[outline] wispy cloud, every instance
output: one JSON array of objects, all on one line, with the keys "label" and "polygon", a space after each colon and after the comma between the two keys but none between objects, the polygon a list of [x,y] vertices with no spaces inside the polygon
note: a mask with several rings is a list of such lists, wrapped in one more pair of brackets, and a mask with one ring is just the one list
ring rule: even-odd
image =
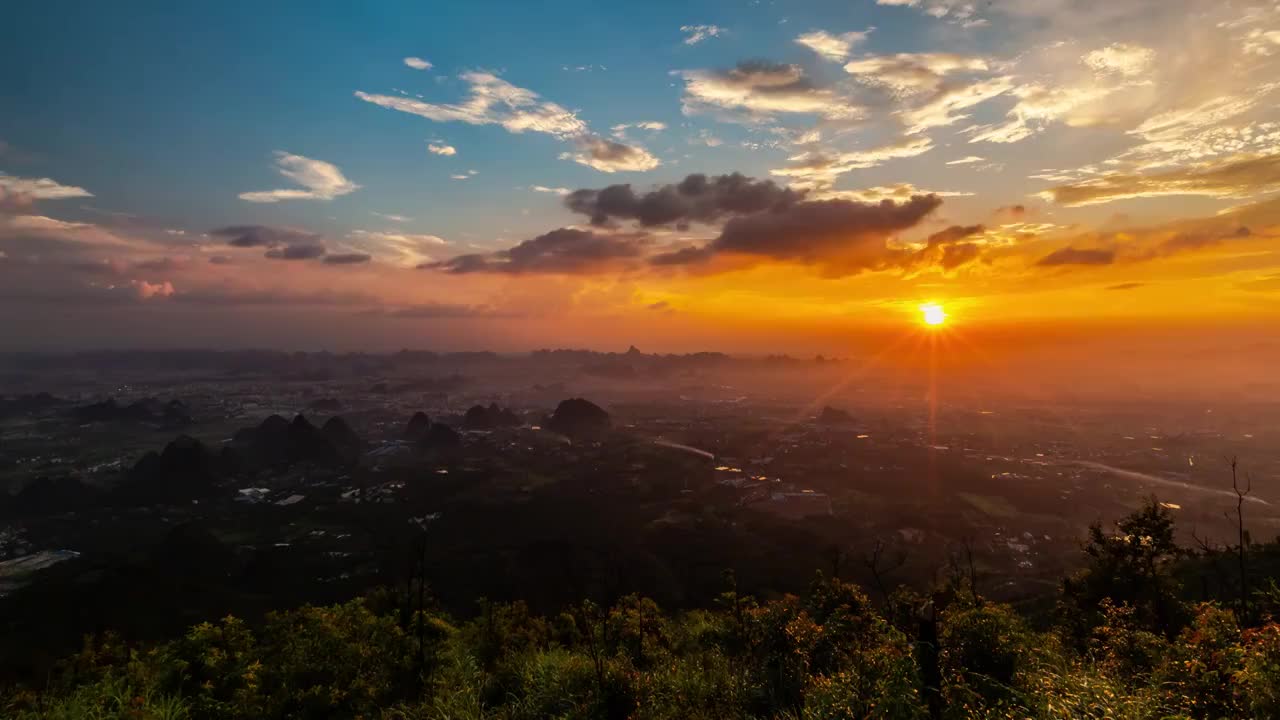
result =
[{"label": "wispy cloud", "polygon": [[281,151],[276,151],[275,169],[281,174],[306,189],[281,189],[240,193],[239,198],[248,202],[261,203],[274,203],[283,200],[328,200],[354,192],[362,186],[347,179],[336,165],[323,161]]},{"label": "wispy cloud", "polygon": [[682,43],[688,45],[695,45],[709,38],[716,37],[724,33],[724,29],[715,25],[683,25],[679,30],[686,35]]},{"label": "wispy cloud", "polygon": [[796,37],[795,42],[812,50],[823,58],[833,61],[840,61],[848,58],[854,46],[864,43],[874,28],[869,28],[864,31],[852,31],[836,35],[823,30],[815,30]]},{"label": "wispy cloud", "polygon": [[0,173],[0,188],[8,193],[24,196],[38,200],[61,199],[84,197],[93,197],[93,194],[81,187],[64,185],[50,178],[23,178]]}]

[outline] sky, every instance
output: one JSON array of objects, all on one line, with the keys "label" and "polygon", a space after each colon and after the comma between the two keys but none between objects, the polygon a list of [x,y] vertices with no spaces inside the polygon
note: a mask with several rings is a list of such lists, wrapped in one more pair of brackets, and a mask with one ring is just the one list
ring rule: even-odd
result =
[{"label": "sky", "polygon": [[402,348],[524,350],[545,347],[687,351],[846,353],[920,324],[920,305],[943,305],[952,326],[1004,346],[1073,338],[1095,341],[1222,332],[1257,338],[1280,324],[1280,0],[854,0],[803,2],[726,2],[25,3],[6,10],[0,35],[0,315],[0,351],[186,347],[378,350]]}]

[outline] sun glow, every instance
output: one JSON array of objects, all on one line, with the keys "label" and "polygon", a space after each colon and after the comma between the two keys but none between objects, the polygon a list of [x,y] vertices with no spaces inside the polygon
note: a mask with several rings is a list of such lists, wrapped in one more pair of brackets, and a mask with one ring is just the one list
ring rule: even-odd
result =
[{"label": "sun glow", "polygon": [[943,325],[947,320],[947,314],[942,306],[936,303],[927,303],[918,307],[922,315],[922,319],[925,325],[935,327]]}]

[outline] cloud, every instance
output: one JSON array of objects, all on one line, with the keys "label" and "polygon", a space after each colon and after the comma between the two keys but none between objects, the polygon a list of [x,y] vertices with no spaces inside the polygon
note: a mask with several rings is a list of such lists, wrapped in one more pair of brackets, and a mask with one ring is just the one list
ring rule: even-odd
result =
[{"label": "cloud", "polygon": [[937,92],[942,86],[948,75],[959,73],[970,73],[988,71],[989,61],[983,57],[949,53],[900,53],[885,55],[871,55],[851,61],[844,66],[845,71],[854,76],[858,81],[867,85],[886,89],[898,97]]},{"label": "cloud", "polygon": [[1106,249],[1085,249],[1068,246],[1055,251],[1039,260],[1036,265],[1046,267],[1081,265],[1088,266],[1109,265],[1114,263],[1116,258],[1116,250]]},{"label": "cloud", "polygon": [[536,192],[556,194],[563,196],[570,194],[571,190],[569,188],[559,187],[550,187],[539,185],[534,185],[530,188]]},{"label": "cloud", "polygon": [[648,192],[637,194],[630,184],[611,185],[601,189],[583,189],[572,192],[565,199],[566,208],[590,218],[593,224],[602,225],[615,221],[634,221],[645,227],[715,222],[730,216],[784,208],[800,200],[804,193],[781,187],[769,180],[757,180],[737,173],[709,177],[702,174],[691,174],[678,183],[662,185]]},{"label": "cloud", "polygon": [[0,198],[18,196],[22,196],[36,200],[49,200],[88,197],[93,197],[93,194],[80,187],[64,185],[49,178],[22,178],[6,174],[0,172]]},{"label": "cloud", "polygon": [[324,255],[323,262],[327,264],[337,264],[341,265],[360,264],[368,263],[372,260],[372,256],[366,253],[338,253]]},{"label": "cloud", "polygon": [[459,76],[469,87],[469,94],[462,102],[454,104],[436,104],[400,96],[372,94],[356,90],[355,97],[372,104],[425,118],[437,122],[461,122],[473,125],[485,125],[496,124],[513,133],[538,132],[552,135],[562,139],[575,137],[587,133],[587,125],[572,112],[553,102],[544,100],[535,92],[514,85],[490,73],[471,70]]},{"label": "cloud", "polygon": [[403,58],[403,63],[407,66],[413,69],[422,71],[431,69],[434,65],[430,62],[418,57],[411,57]]},{"label": "cloud", "polygon": [[1145,47],[1123,43],[1116,43],[1089,53],[1082,58],[1084,63],[1096,72],[1106,74],[1113,73],[1129,77],[1141,76],[1149,70],[1155,58],[1155,51]]},{"label": "cloud", "polygon": [[1280,153],[1267,156],[1236,158],[1224,162],[1205,164],[1163,172],[1144,174],[1114,172],[1072,183],[1056,186],[1039,193],[1041,197],[1066,206],[1080,206],[1111,202],[1125,199],[1174,195],[1198,195],[1221,198],[1241,198],[1280,190]]},{"label": "cloud", "polygon": [[595,136],[581,138],[577,141],[578,151],[561,153],[560,158],[570,160],[602,172],[611,173],[621,171],[630,171],[637,172],[650,170],[660,165],[660,160],[640,146],[632,146]]},{"label": "cloud", "polygon": [[301,244],[292,244],[270,249],[264,254],[265,258],[283,260],[307,260],[318,259],[325,256],[326,252],[324,245],[317,243],[305,243]]},{"label": "cloud", "polygon": [[1111,291],[1122,291],[1135,289],[1146,286],[1146,283],[1138,282],[1127,282],[1108,286],[1104,289]]},{"label": "cloud", "polygon": [[173,296],[175,292],[174,286],[169,281],[165,281],[158,283],[151,283],[144,280],[134,280],[130,283],[140,299],[145,300],[156,298],[165,298]]},{"label": "cloud", "polygon": [[461,255],[442,262],[428,263],[421,267],[453,274],[486,273],[526,274],[533,273],[572,274],[622,268],[641,257],[649,241],[645,236],[637,234],[616,234],[570,228],[561,228],[522,242],[512,248],[492,253]]},{"label": "cloud", "polygon": [[920,106],[899,111],[898,115],[907,127],[906,134],[919,134],[931,128],[950,125],[970,115],[958,113],[1004,94],[1014,88],[1012,79],[1008,77],[998,77],[969,84],[945,87],[941,88],[932,98]]},{"label": "cloud", "polygon": [[28,194],[15,192],[7,189],[3,186],[0,186],[0,214],[13,214],[26,212],[32,208],[34,204],[34,198]]},{"label": "cloud", "polygon": [[656,256],[651,261],[659,265],[679,265],[702,264],[722,256],[739,259],[748,263],[766,260],[790,262],[815,266],[829,276],[844,276],[869,271],[906,267],[914,261],[914,252],[890,247],[888,240],[897,233],[915,227],[943,203],[937,196],[916,196],[903,203],[888,201],[873,204],[844,199],[800,202],[782,209],[731,218],[724,226],[719,236],[702,247],[684,249]]},{"label": "cloud", "polygon": [[371,211],[371,215],[385,219],[393,222],[402,223],[412,221],[413,218],[396,214],[387,214]]},{"label": "cloud", "polygon": [[829,190],[814,194],[811,199],[847,199],[870,203],[877,203],[883,200],[905,201],[917,195],[933,195],[939,197],[952,197],[973,196],[972,192],[954,191],[938,191],[921,189],[910,183],[898,183],[893,185],[872,187],[855,190]]},{"label": "cloud", "polygon": [[428,143],[428,149],[430,153],[442,156],[453,156],[457,154],[457,151],[455,147],[445,144]]},{"label": "cloud", "polygon": [[800,66],[759,61],[746,61],[729,70],[679,70],[672,73],[684,79],[685,87],[682,102],[685,114],[694,114],[706,111],[739,111],[757,119],[780,113],[811,114],[833,119],[854,119],[863,113],[850,99],[828,88],[819,87],[806,75]]},{"label": "cloud", "polygon": [[229,246],[243,248],[259,247],[274,248],[282,245],[312,243],[318,242],[320,236],[309,231],[288,227],[257,225],[237,225],[217,228],[209,231],[209,235],[224,240]]},{"label": "cloud", "polygon": [[812,31],[796,37],[795,42],[810,49],[827,60],[838,61],[846,59],[854,46],[865,42],[867,38],[874,28],[869,28],[864,31],[853,31],[834,35],[823,30]]},{"label": "cloud", "polygon": [[716,37],[724,33],[726,30],[715,25],[685,25],[680,27],[680,32],[687,34],[682,43],[689,45],[694,45],[707,39],[712,37]]},{"label": "cloud", "polygon": [[962,158],[946,162],[945,164],[951,166],[972,164],[985,162],[985,159],[979,156],[971,156],[973,155]]},{"label": "cloud", "polygon": [[330,163],[277,150],[275,163],[278,173],[307,189],[282,189],[240,193],[239,198],[248,202],[261,203],[273,203],[290,199],[328,200],[351,193],[362,187],[347,179],[338,167]]},{"label": "cloud", "polygon": [[790,163],[787,167],[772,170],[770,174],[794,178],[809,187],[821,188],[830,186],[839,176],[854,170],[875,167],[890,160],[914,157],[925,153],[934,147],[929,137],[908,137],[886,145],[866,150],[832,153],[820,151],[809,151],[789,158]]},{"label": "cloud", "polygon": [[614,125],[611,129],[611,134],[617,139],[622,140],[626,140],[626,131],[632,128],[645,130],[655,132],[666,130],[667,126],[665,123],[657,121],[644,121],[635,123],[626,123]]},{"label": "cloud", "polygon": [[355,230],[347,234],[347,240],[358,247],[360,252],[370,254],[384,261],[405,267],[415,267],[432,259],[431,252],[447,244],[445,240],[435,235]]},{"label": "cloud", "polygon": [[[961,25],[966,28],[983,27],[989,24],[988,20],[977,15],[976,3],[971,0],[876,0],[877,4],[883,6],[909,7],[918,9],[926,15],[953,24]],[[987,2],[988,7],[992,2]]]}]

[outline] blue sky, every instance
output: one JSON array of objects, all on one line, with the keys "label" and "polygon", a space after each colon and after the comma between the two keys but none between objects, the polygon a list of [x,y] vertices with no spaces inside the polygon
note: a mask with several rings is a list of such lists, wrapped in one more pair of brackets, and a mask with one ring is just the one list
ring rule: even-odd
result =
[{"label": "blue sky", "polygon": [[[706,322],[735,302],[798,304],[774,320],[834,305],[845,323],[930,293],[981,309],[1009,306],[1000,297],[1011,285],[1045,286],[1039,267],[1056,268],[1048,285],[1079,293],[1167,261],[1170,239],[1280,190],[1274,78],[1280,56],[1280,4],[1275,0],[986,0],[846,0],[841,2],[545,3],[27,3],[8,11],[0,40],[0,269],[37,304],[136,289],[136,300],[297,304],[297,313],[459,305],[449,322],[500,326],[532,304],[545,303],[545,322],[583,312],[606,324],[664,302]],[[715,178],[735,171],[747,177],[749,192],[789,187],[801,205],[768,237],[733,238],[730,225],[777,219],[733,204],[655,222],[567,207],[563,194],[628,184],[641,196],[700,173]],[[1238,285],[1268,281],[1272,259],[1222,263]],[[1268,237],[1253,224],[1221,231],[1261,244]],[[831,228],[807,213],[847,213]]]}]

